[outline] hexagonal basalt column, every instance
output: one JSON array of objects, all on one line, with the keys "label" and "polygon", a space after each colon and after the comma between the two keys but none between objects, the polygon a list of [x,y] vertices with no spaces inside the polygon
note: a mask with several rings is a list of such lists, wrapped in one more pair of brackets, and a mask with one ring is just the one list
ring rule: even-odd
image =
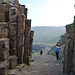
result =
[{"label": "hexagonal basalt column", "polygon": [[16,18],[18,13],[18,9],[15,7],[11,7],[9,10],[9,21],[12,22],[16,22],[17,19]]},{"label": "hexagonal basalt column", "polygon": [[75,37],[74,40],[74,52],[73,57],[74,69],[74,75],[75,73]]},{"label": "hexagonal basalt column", "polygon": [[26,8],[24,8],[25,19],[27,19],[27,17],[28,9]]},{"label": "hexagonal basalt column", "polygon": [[24,47],[24,37],[25,25],[25,15],[23,14],[18,14],[17,17],[17,59],[19,64],[23,63],[23,59]]},{"label": "hexagonal basalt column", "polygon": [[6,60],[5,62],[0,63],[0,75],[8,75],[8,70],[9,64]]},{"label": "hexagonal basalt column", "polygon": [[23,59],[24,63],[29,64],[30,63],[29,59],[29,55],[30,43],[30,36],[31,24],[31,20],[30,19],[26,19],[25,22],[25,31],[24,44],[24,58]]},{"label": "hexagonal basalt column", "polygon": [[30,31],[30,44],[29,55],[30,57],[32,54],[32,47],[33,39],[34,31]]},{"label": "hexagonal basalt column", "polygon": [[4,22],[0,22],[0,39],[3,38],[8,38],[8,32],[9,34],[8,27],[8,23]]},{"label": "hexagonal basalt column", "polygon": [[0,61],[4,61],[8,60],[9,56],[9,39],[5,38],[4,39],[0,39]]}]

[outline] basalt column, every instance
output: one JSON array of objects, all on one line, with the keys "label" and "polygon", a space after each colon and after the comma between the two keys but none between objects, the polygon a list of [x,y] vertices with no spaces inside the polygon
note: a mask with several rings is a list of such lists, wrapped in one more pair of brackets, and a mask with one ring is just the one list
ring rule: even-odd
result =
[{"label": "basalt column", "polygon": [[8,71],[9,63],[8,64],[9,56],[9,39],[7,38],[2,38],[4,39],[0,39],[0,63],[1,61],[0,66],[0,75],[8,75]]},{"label": "basalt column", "polygon": [[23,58],[24,63],[29,64],[30,63],[29,58],[30,58],[29,55],[30,43],[30,36],[31,24],[31,20],[27,19],[25,21],[25,30],[24,43],[24,60]]},{"label": "basalt column", "polygon": [[9,11],[9,21],[10,19],[9,24],[9,45],[10,51],[9,49],[10,55],[16,55],[16,41],[17,29],[16,16],[17,18],[17,10],[18,12],[17,8],[13,7],[11,7]]},{"label": "basalt column", "polygon": [[73,24],[69,25],[67,25],[66,28],[66,42],[65,49],[65,53],[64,57],[65,55],[64,60],[64,75],[75,75],[74,73],[75,71],[74,72],[75,68],[75,53],[74,55],[75,51],[74,53],[75,49],[74,51],[75,47],[75,25]]},{"label": "basalt column", "polygon": [[8,4],[2,5],[4,4],[0,4],[0,22],[9,22],[9,8],[12,6]]},{"label": "basalt column", "polygon": [[30,31],[30,44],[29,55],[30,57],[32,54],[32,49],[33,37],[34,31]]},{"label": "basalt column", "polygon": [[27,15],[28,9],[26,8],[24,9],[25,19],[27,19]]},{"label": "basalt column", "polygon": [[4,22],[0,22],[0,39],[3,38],[8,38],[8,34],[9,32],[8,27],[8,23]]},{"label": "basalt column", "polygon": [[19,64],[23,63],[23,57],[24,53],[23,55],[24,51],[24,36],[25,24],[25,15],[23,14],[18,14],[17,19],[17,26],[18,24],[17,29],[17,56],[18,60],[17,58]]},{"label": "basalt column", "polygon": [[75,73],[75,35],[74,38],[74,52],[73,57],[74,69],[74,75]]},{"label": "basalt column", "polygon": [[9,39],[7,38],[2,38],[4,39],[0,39],[0,61],[8,61],[9,57]]},{"label": "basalt column", "polygon": [[[74,75],[75,75],[75,28],[74,31],[74,50],[73,57],[74,69]],[[75,15],[74,17],[74,29],[75,27]]]}]

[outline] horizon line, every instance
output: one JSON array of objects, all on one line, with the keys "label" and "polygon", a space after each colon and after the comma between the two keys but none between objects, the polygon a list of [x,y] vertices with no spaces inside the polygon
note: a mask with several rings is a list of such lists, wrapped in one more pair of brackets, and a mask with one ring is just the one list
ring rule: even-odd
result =
[{"label": "horizon line", "polygon": [[65,27],[67,25],[63,26],[30,26],[33,27]]}]

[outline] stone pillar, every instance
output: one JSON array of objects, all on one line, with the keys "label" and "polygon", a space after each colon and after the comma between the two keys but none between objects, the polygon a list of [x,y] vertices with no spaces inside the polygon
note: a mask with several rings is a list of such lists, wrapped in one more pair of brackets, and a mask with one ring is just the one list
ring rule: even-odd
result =
[{"label": "stone pillar", "polygon": [[25,15],[21,14],[20,13],[17,17],[17,25],[18,23],[17,30],[17,59],[19,64],[23,63],[23,59],[24,47],[24,36],[25,24]]},{"label": "stone pillar", "polygon": [[73,58],[74,50],[74,46],[75,32],[75,25],[67,25],[66,28],[66,42],[65,49],[65,53],[64,57],[65,55],[64,60],[64,75],[74,75],[74,65],[75,63],[73,61],[74,56]]},{"label": "stone pillar", "polygon": [[29,56],[32,56],[32,49],[33,37],[34,31],[30,31],[30,47],[29,52]]},{"label": "stone pillar", "polygon": [[0,64],[0,75],[8,75],[8,69],[9,65],[7,61],[3,62]]},{"label": "stone pillar", "polygon": [[10,52],[9,50],[10,55],[16,55],[16,38],[17,28],[17,24],[15,23],[10,23],[9,26],[9,44]]},{"label": "stone pillar", "polygon": [[16,18],[18,13],[18,9],[15,7],[11,7],[9,10],[9,21],[12,22],[16,22],[17,19]]},{"label": "stone pillar", "polygon": [[24,8],[25,10],[24,6],[20,5],[19,8],[20,14],[24,14]]},{"label": "stone pillar", "polygon": [[24,44],[24,60],[23,58],[24,63],[29,64],[30,63],[29,58],[30,58],[29,55],[30,41],[30,36],[31,24],[31,20],[27,19],[25,21],[25,31]]},{"label": "stone pillar", "polygon": [[13,22],[15,23],[10,23],[9,26],[9,37],[15,37],[17,32],[17,23]]},{"label": "stone pillar", "polygon": [[17,34],[20,34],[24,33],[25,27],[25,15],[23,14],[19,14],[17,17],[17,25],[18,23],[17,30]]},{"label": "stone pillar", "polygon": [[8,23],[4,22],[0,22],[0,39],[3,38],[8,38],[8,32],[9,34],[8,27]]},{"label": "stone pillar", "polygon": [[74,69],[74,75],[75,75],[75,35],[74,38],[74,52],[73,57]]},{"label": "stone pillar", "polygon": [[5,22],[5,18],[4,7],[1,3],[0,5],[0,22]]},{"label": "stone pillar", "polygon": [[9,22],[9,9],[11,6],[12,5],[6,4],[7,5],[0,4],[0,22]]},{"label": "stone pillar", "polygon": [[26,8],[24,8],[25,19],[27,19],[27,13],[28,9]]},{"label": "stone pillar", "polygon": [[4,39],[0,39],[0,61],[8,61],[9,57],[9,39],[5,38]]},{"label": "stone pillar", "polygon": [[16,69],[17,62],[17,58],[14,54],[13,56],[10,56],[9,59],[9,69]]},{"label": "stone pillar", "polygon": [[16,7],[11,7],[9,10],[9,42],[10,52],[9,50],[11,56],[12,55],[16,55],[16,41],[17,29],[17,25],[16,20],[17,22],[17,17],[18,11]]}]

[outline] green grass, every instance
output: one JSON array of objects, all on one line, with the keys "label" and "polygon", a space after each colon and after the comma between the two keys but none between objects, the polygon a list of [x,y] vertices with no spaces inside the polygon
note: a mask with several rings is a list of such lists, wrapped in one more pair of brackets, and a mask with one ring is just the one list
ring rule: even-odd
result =
[{"label": "green grass", "polygon": [[10,3],[11,1],[12,0],[7,1]]},{"label": "green grass", "polygon": [[55,53],[51,53],[50,55],[55,56],[56,54]]},{"label": "green grass", "polygon": [[17,63],[17,66],[19,66],[21,65]]},{"label": "green grass", "polygon": [[40,52],[36,52],[31,54],[33,55],[31,56],[38,54],[40,54]]},{"label": "green grass", "polygon": [[38,45],[36,44],[42,45],[53,46],[57,45],[55,44],[57,43],[32,43],[34,44]]},{"label": "green grass", "polygon": [[31,58],[30,61],[33,62],[34,62],[34,59]]},{"label": "green grass", "polygon": [[9,4],[9,2],[5,0],[3,0],[3,3]]}]

